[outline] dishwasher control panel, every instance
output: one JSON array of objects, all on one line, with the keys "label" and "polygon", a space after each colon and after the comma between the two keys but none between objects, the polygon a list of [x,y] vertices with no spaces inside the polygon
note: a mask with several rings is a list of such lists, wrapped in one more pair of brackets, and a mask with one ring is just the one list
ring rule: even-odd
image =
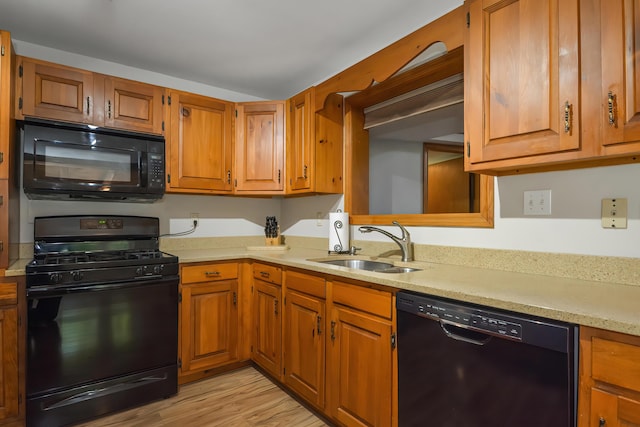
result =
[{"label": "dishwasher control panel", "polygon": [[473,307],[456,304],[451,304],[443,301],[431,299],[423,297],[408,298],[404,294],[401,298],[399,295],[397,302],[397,306],[422,317],[426,317],[463,328],[470,329],[517,340],[522,340],[522,325],[517,319],[505,314],[490,312],[479,309]]}]

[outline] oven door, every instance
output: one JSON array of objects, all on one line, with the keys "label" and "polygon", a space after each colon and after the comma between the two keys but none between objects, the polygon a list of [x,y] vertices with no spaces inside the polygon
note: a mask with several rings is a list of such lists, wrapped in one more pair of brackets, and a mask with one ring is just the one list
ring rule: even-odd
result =
[{"label": "oven door", "polygon": [[27,420],[29,425],[63,425],[172,395],[177,392],[177,362],[178,276],[149,281],[65,288],[64,291],[46,290],[40,292],[28,290],[27,401]]}]

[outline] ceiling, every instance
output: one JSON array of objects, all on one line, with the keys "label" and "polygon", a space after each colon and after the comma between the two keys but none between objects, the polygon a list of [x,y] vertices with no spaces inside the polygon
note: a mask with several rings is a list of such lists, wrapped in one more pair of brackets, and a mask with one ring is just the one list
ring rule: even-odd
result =
[{"label": "ceiling", "polygon": [[11,31],[13,39],[104,60],[266,99],[285,99],[345,69],[462,4],[462,0],[252,0],[0,0],[0,29]]}]

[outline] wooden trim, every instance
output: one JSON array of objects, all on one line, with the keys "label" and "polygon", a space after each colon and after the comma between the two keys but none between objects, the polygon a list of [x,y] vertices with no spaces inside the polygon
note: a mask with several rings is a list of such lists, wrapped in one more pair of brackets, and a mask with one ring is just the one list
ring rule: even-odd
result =
[{"label": "wooden trim", "polygon": [[379,83],[385,81],[431,45],[439,41],[444,43],[449,51],[463,46],[463,28],[465,17],[465,9],[463,5],[370,56],[316,86],[315,112],[323,109],[326,97],[332,93],[347,92],[367,89],[374,81]]}]

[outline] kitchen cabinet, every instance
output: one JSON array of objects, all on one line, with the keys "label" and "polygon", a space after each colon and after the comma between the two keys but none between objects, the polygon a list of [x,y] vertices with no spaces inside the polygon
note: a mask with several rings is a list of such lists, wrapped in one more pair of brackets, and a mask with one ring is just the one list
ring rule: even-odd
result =
[{"label": "kitchen cabinet", "polygon": [[334,280],[330,284],[332,298],[329,303],[327,354],[327,409],[331,417],[346,426],[393,426],[393,414],[397,412],[397,386],[394,381],[395,363],[395,334],[394,297],[391,292],[370,288],[364,283],[351,283],[344,281]]},{"label": "kitchen cabinet", "polygon": [[16,147],[15,140],[15,123],[13,109],[15,94],[13,81],[14,77],[16,56],[13,50],[10,33],[0,30],[0,269],[5,269],[18,258],[20,206],[20,199],[19,181],[15,172],[16,153],[13,151]]},{"label": "kitchen cabinet", "polygon": [[281,381],[282,368],[282,268],[260,263],[253,263],[253,299],[254,321],[254,331],[252,351],[252,360],[275,378]]},{"label": "kitchen cabinet", "polygon": [[152,85],[99,74],[85,70],[23,57],[18,57],[18,77],[16,81],[18,97],[17,118],[32,117],[100,126],[132,131],[159,134],[163,134],[163,101],[164,89]]},{"label": "kitchen cabinet", "polygon": [[24,415],[24,406],[22,400],[24,377],[24,367],[21,362],[24,358],[20,351],[23,346],[20,341],[20,336],[24,336],[24,331],[20,331],[21,327],[19,320],[20,314],[18,306],[18,283],[0,283],[0,345],[2,357],[0,364],[0,425],[21,425]]},{"label": "kitchen cabinet", "polygon": [[287,144],[286,148],[287,158],[287,192],[312,191],[314,182],[315,138],[314,94],[313,87],[301,93],[296,95],[287,101]]},{"label": "kitchen cabinet", "polygon": [[329,95],[322,110],[316,113],[314,109],[315,101],[315,88],[312,87],[296,95],[287,101],[287,145],[286,149],[287,173],[287,194],[299,194],[312,192],[321,193],[342,193],[343,139],[343,96],[336,94]]},{"label": "kitchen cabinet", "polygon": [[167,134],[168,172],[167,192],[228,193],[232,192],[232,183],[233,103],[203,96],[173,90],[169,92],[167,107],[170,123]]},{"label": "kitchen cabinet", "polygon": [[283,194],[285,189],[285,127],[285,101],[270,101],[268,102],[250,102],[236,104],[235,138],[235,161],[236,177],[234,181],[234,191],[239,194]]},{"label": "kitchen cabinet", "polygon": [[284,383],[296,393],[317,408],[323,409],[325,401],[325,337],[326,333],[325,312],[326,285],[323,277],[296,270],[286,270],[284,278],[284,324],[283,329],[284,375]]},{"label": "kitchen cabinet", "polygon": [[604,122],[602,143],[609,152],[616,153],[629,151],[637,153],[640,148],[640,62],[638,50],[640,49],[640,0],[599,0],[602,28],[600,32],[601,42],[601,50],[602,82],[599,100],[602,107],[600,117]]},{"label": "kitchen cabinet", "polygon": [[465,130],[467,170],[480,170],[487,167],[482,162],[516,159],[504,165],[514,166],[531,162],[521,158],[580,149],[581,123],[580,109],[579,18],[578,0],[521,0],[506,2],[495,0],[477,0],[469,2],[469,21],[465,42]]},{"label": "kitchen cabinet", "polygon": [[586,327],[581,327],[580,334],[580,379],[578,408],[579,412],[578,427],[594,427],[623,426],[627,427],[640,426],[640,337]]},{"label": "kitchen cabinet", "polygon": [[238,300],[238,264],[234,262],[219,263],[189,264],[181,266],[180,307],[179,320],[180,347],[179,378],[181,383],[186,381],[193,374],[238,361]]},{"label": "kitchen cabinet", "polygon": [[315,115],[315,162],[314,166],[315,178],[315,191],[319,193],[343,193],[343,148],[344,144],[343,129],[344,122],[343,105],[344,97],[338,94],[332,94],[327,97],[323,109],[318,111]]}]

